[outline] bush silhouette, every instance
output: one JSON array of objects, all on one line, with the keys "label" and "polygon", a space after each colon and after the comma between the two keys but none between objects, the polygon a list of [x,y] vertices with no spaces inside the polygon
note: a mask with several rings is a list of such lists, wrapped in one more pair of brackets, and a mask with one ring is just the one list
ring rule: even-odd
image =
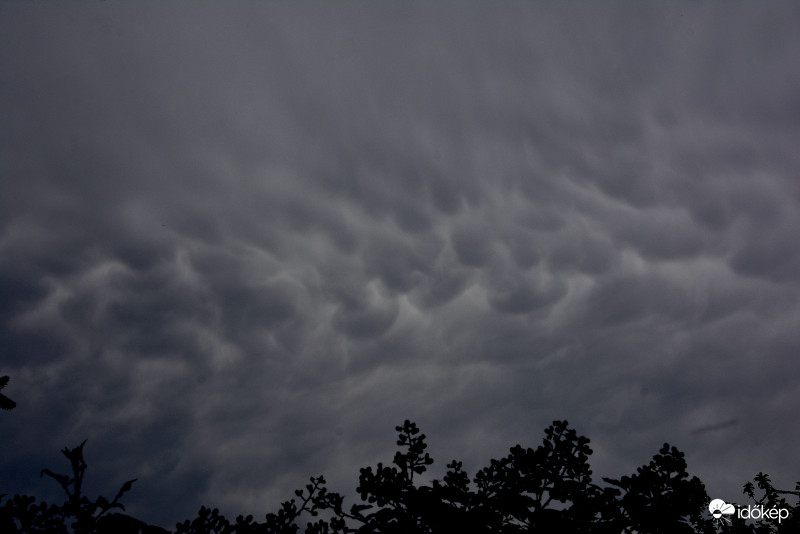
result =
[{"label": "bush silhouette", "polygon": [[[10,410],[16,408],[16,403],[12,400],[1,393],[0,394],[0,409],[6,410]],[[0,391],[8,384],[9,380],[9,376],[2,376],[0,379]]]},{"label": "bush silhouette", "polygon": [[[196,518],[176,524],[175,534],[295,534],[301,532],[300,519],[307,515],[302,533],[313,534],[521,533],[525,532],[624,533],[779,534],[800,532],[799,502],[792,504],[786,499],[800,497],[800,482],[794,491],[776,490],[767,475],[760,473],[744,487],[744,493],[755,506],[786,509],[788,516],[779,521],[746,521],[738,517],[716,520],[709,513],[709,501],[704,485],[697,477],[689,477],[683,452],[667,444],[634,474],[617,479],[603,478],[604,485],[594,484],[588,460],[592,452],[589,439],[581,436],[564,421],[555,421],[545,431],[545,438],[536,449],[513,446],[506,457],[492,461],[471,479],[457,460],[451,461],[443,478],[425,486],[417,481],[434,461],[426,451],[425,435],[408,419],[397,428],[399,449],[390,465],[361,468],[357,490],[359,501],[346,507],[343,495],[329,490],[323,477],[311,477],[308,484],[261,522],[240,515],[232,523],[215,508],[201,507]],[[62,451],[71,464],[72,475],[58,475],[46,469],[41,472],[62,486],[68,498],[61,506],[48,505],[28,496],[0,497],[0,533],[161,534],[169,531],[112,510],[124,508],[120,501],[136,479],[125,482],[112,500],[100,496],[91,501],[80,493],[86,467],[83,457],[83,444]]]},{"label": "bush silhouette", "polygon": [[109,510],[125,508],[120,502],[121,497],[130,490],[136,479],[129,480],[122,485],[114,498],[110,500],[101,496],[92,501],[82,494],[82,488],[87,465],[83,457],[84,442],[72,449],[65,447],[62,452],[71,464],[71,475],[57,474],[48,469],[42,469],[41,476],[46,475],[56,481],[66,493],[67,501],[59,506],[37,503],[34,497],[16,495],[5,502],[0,511],[0,533],[55,533],[92,534],[96,533],[139,534],[157,534],[169,531],[148,525],[132,517],[117,513],[108,514]]}]

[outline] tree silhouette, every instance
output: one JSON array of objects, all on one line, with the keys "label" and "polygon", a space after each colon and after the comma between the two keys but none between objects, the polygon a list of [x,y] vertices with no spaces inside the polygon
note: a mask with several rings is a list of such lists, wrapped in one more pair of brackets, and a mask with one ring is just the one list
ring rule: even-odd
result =
[{"label": "tree silhouette", "polygon": [[85,441],[73,449],[65,447],[62,452],[71,464],[71,474],[58,474],[48,469],[42,469],[40,476],[46,475],[56,481],[66,493],[67,501],[60,506],[47,505],[47,503],[36,503],[33,497],[17,495],[6,501],[0,512],[0,531],[4,533],[105,534],[156,534],[169,532],[128,516],[117,513],[107,514],[111,509],[125,509],[120,501],[121,497],[130,490],[136,479],[129,480],[122,485],[112,501],[100,495],[93,502],[81,493],[87,465],[82,454]]},{"label": "tree silhouette", "polygon": [[[1,393],[0,394],[0,409],[6,410],[10,410],[16,408],[16,403],[12,400]],[[9,380],[9,376],[2,376],[0,379],[0,391],[8,384]]]},{"label": "tree silhouette", "polygon": [[[788,498],[800,498],[800,482],[794,491],[776,489],[767,475],[760,473],[744,487],[744,493],[755,506],[785,510],[782,521],[747,521],[737,516],[724,520],[713,519],[708,511],[710,500],[700,479],[689,476],[683,452],[667,444],[634,474],[617,479],[603,478],[604,486],[594,483],[588,460],[592,452],[589,439],[581,436],[564,421],[553,421],[537,449],[513,446],[506,457],[492,461],[471,479],[460,462],[452,459],[442,480],[434,480],[428,485],[419,483],[420,477],[432,463],[424,436],[413,422],[407,420],[397,428],[399,449],[390,464],[361,468],[357,490],[359,501],[346,507],[344,496],[328,489],[324,477],[311,477],[308,484],[261,522],[240,515],[232,523],[215,508],[201,507],[196,518],[176,524],[175,534],[298,534],[302,515],[310,517],[302,531],[308,534],[437,534],[441,533],[488,534],[514,534],[531,532],[610,533],[788,534],[800,532],[800,502],[790,503]],[[136,479],[125,482],[112,500],[100,496],[91,501],[80,492],[87,466],[82,454],[85,441],[76,448],[61,450],[71,465],[72,475],[60,475],[46,469],[41,472],[56,481],[64,490],[68,499],[60,507],[37,502],[34,497],[0,495],[0,533],[108,534],[165,534],[166,530],[111,510],[124,508],[120,501]]]},{"label": "tree silhouette", "polygon": [[461,462],[452,460],[442,481],[434,480],[431,485],[418,485],[413,482],[433,461],[426,451],[425,436],[408,420],[398,427],[400,451],[395,454],[392,465],[361,468],[357,491],[361,502],[345,508],[344,497],[327,489],[323,477],[312,477],[305,490],[295,491],[300,505],[293,499],[284,503],[278,514],[267,514],[265,524],[239,517],[236,524],[227,523],[216,511],[203,508],[196,521],[179,524],[177,532],[188,534],[203,533],[227,534],[244,533],[294,534],[300,531],[297,521],[304,511],[313,517],[326,512],[329,518],[306,523],[305,534],[353,534],[518,533],[529,532],[622,533],[693,533],[712,534],[731,533],[772,534],[797,532],[798,504],[793,507],[774,496],[797,493],[769,490],[763,477],[761,486],[769,503],[784,505],[791,511],[791,517],[781,524],[769,523],[747,524],[740,520],[729,524],[712,521],[708,509],[709,500],[702,482],[696,477],[689,477],[683,452],[667,444],[634,474],[617,479],[603,478],[607,486],[600,486],[592,482],[588,459],[592,452],[587,438],[579,436],[565,421],[556,421],[546,429],[544,442],[535,449],[514,446],[509,455],[480,470],[471,482]]},{"label": "tree silhouette", "polygon": [[619,480],[604,478],[605,481],[621,489],[623,493],[615,508],[622,519],[622,523],[629,531],[659,533],[689,533],[707,530],[708,526],[703,522],[701,513],[709,501],[703,483],[696,477],[689,479],[683,453],[665,443],[659,452],[648,465],[638,468],[636,475],[624,476]]}]

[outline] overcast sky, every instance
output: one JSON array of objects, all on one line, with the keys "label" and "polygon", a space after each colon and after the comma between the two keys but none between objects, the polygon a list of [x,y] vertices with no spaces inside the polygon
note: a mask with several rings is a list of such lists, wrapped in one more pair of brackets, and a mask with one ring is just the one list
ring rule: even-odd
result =
[{"label": "overcast sky", "polygon": [[18,403],[17,410],[0,414],[0,492],[61,497],[39,471],[68,467],[59,450],[87,439],[89,493],[112,496],[124,480],[139,477],[125,501],[131,514],[166,527],[193,516],[202,504],[262,518],[318,473],[353,502],[359,467],[390,462],[396,449],[394,427],[411,418],[428,435],[435,477],[453,457],[464,461],[470,475],[517,443],[535,448],[553,419],[565,419],[592,442],[596,478],[631,474],[667,441],[686,453],[690,473],[703,479],[711,496],[742,503],[741,486],[761,470],[789,490],[799,478],[800,406],[800,8],[787,4],[558,5],[350,4],[130,5],[3,5],[0,12],[0,374],[12,376],[4,392]]}]

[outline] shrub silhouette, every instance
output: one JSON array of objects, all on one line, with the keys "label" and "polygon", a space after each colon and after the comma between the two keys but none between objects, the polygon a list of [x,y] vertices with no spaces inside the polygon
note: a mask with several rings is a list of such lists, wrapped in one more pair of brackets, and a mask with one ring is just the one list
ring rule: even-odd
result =
[{"label": "shrub silhouette", "polygon": [[637,469],[635,474],[618,479],[602,478],[607,485],[602,487],[592,482],[588,459],[592,452],[587,438],[579,436],[565,421],[555,421],[545,431],[543,443],[536,449],[513,447],[508,455],[479,471],[471,482],[460,461],[452,460],[442,481],[435,480],[429,485],[416,485],[413,480],[433,462],[426,450],[425,438],[414,423],[407,420],[397,428],[400,450],[394,455],[393,466],[379,465],[361,469],[357,491],[361,502],[345,507],[343,495],[327,490],[323,476],[312,477],[305,489],[295,491],[297,498],[284,502],[278,514],[267,514],[264,524],[239,516],[235,524],[230,524],[215,511],[203,507],[197,519],[179,524],[176,532],[188,534],[229,534],[248,533],[293,534],[301,532],[297,521],[303,513],[315,517],[324,512],[329,518],[305,523],[305,534],[373,533],[392,534],[565,532],[584,533],[727,533],[778,534],[798,532],[798,502],[792,507],[782,496],[800,493],[775,490],[764,475],[758,475],[759,486],[766,494],[759,500],[754,497],[752,484],[745,486],[745,492],[752,500],[789,509],[792,516],[782,523],[766,522],[747,524],[741,520],[725,523],[713,521],[708,514],[709,498],[702,482],[696,477],[689,477],[684,456],[677,448],[665,444],[649,463]]},{"label": "shrub silhouette", "polygon": [[[0,394],[0,409],[6,410],[10,410],[16,408],[16,403],[12,400],[1,393]],[[8,384],[9,380],[9,376],[2,376],[0,379],[0,391]]]},{"label": "shrub silhouette", "polygon": [[4,533],[54,533],[93,534],[97,533],[136,534],[158,534],[167,531],[158,527],[153,527],[129,516],[117,513],[108,514],[109,510],[125,508],[120,502],[121,497],[130,490],[136,479],[129,480],[122,485],[113,500],[100,496],[93,501],[82,494],[82,488],[87,465],[83,456],[85,441],[73,449],[65,448],[61,451],[71,464],[71,475],[57,474],[48,469],[42,469],[41,476],[46,475],[56,481],[66,493],[67,501],[59,507],[42,502],[37,504],[34,497],[16,495],[5,502],[0,511],[0,531]]},{"label": "shrub silhouette", "polygon": [[[760,473],[744,487],[744,494],[756,505],[788,509],[789,517],[781,521],[746,522],[734,516],[729,522],[712,520],[708,510],[709,501],[704,485],[696,476],[690,478],[683,453],[666,443],[649,463],[637,469],[637,473],[617,479],[603,478],[603,487],[591,481],[589,438],[580,436],[563,421],[555,421],[545,431],[545,439],[536,449],[513,446],[506,457],[492,461],[471,479],[457,460],[449,462],[444,477],[427,485],[418,483],[419,478],[434,461],[426,451],[425,435],[408,419],[397,428],[399,449],[390,465],[361,468],[357,493],[360,502],[345,506],[345,497],[328,489],[324,477],[316,477],[261,522],[240,515],[232,523],[215,508],[201,507],[196,518],[176,524],[175,534],[298,534],[301,517],[308,516],[303,531],[307,534],[521,533],[526,532],[623,533],[780,534],[800,532],[800,502],[790,503],[787,498],[800,496],[800,482],[794,491],[776,490],[767,475]],[[83,458],[83,444],[62,451],[71,464],[72,475],[60,475],[46,469],[41,472],[62,486],[68,498],[60,507],[36,502],[36,498],[17,495],[10,499],[0,496],[0,533],[161,534],[169,531],[112,510],[124,508],[120,501],[136,479],[125,482],[112,500],[98,496],[93,502],[80,493],[87,465]]]}]

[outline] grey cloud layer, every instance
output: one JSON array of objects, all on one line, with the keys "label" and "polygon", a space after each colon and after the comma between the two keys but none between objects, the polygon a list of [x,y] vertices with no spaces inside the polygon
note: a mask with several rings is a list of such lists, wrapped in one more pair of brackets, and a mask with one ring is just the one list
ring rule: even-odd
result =
[{"label": "grey cloud layer", "polygon": [[[1,104],[6,121],[0,153],[0,280],[3,369],[20,388],[2,469],[29,486],[41,468],[57,466],[57,449],[88,438],[99,469],[110,477],[140,476],[133,507],[168,525],[207,502],[234,513],[264,513],[311,475],[323,472],[349,492],[360,465],[391,458],[393,425],[412,417],[432,439],[436,459],[465,458],[473,469],[517,442],[532,444],[552,418],[567,418],[597,443],[598,472],[616,474],[636,468],[667,439],[688,452],[693,469],[717,491],[733,492],[759,469],[797,478],[792,452],[800,432],[794,423],[798,301],[798,132],[800,43],[793,30],[798,11],[778,6],[697,8],[477,7],[456,14],[444,6],[169,8],[102,6],[65,10],[3,7]],[[737,424],[703,434],[693,430],[736,418]]]}]

